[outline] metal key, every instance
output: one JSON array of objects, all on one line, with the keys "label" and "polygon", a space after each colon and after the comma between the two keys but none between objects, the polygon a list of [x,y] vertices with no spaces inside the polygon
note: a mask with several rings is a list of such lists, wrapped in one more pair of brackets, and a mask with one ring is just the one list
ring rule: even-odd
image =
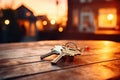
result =
[{"label": "metal key", "polygon": [[55,58],[55,59],[51,61],[51,64],[55,65],[56,63],[57,65],[57,61],[58,63],[60,59],[64,56],[72,56],[73,59],[75,55],[80,55],[81,53],[78,49],[74,49],[66,47],[64,47],[62,53]]},{"label": "metal key", "polygon": [[53,65],[57,64],[58,61],[64,56],[65,56],[65,53],[61,53],[61,54],[57,56],[54,60],[51,61],[52,66]]},{"label": "metal key", "polygon": [[56,46],[52,49],[50,50],[52,51],[46,54],[41,56],[40,58],[43,59],[46,57],[51,56],[49,55],[57,54],[58,55],[62,53],[63,46],[62,48],[62,46]]},{"label": "metal key", "polygon": [[56,46],[51,50],[52,51],[46,54],[41,56],[41,59],[45,59],[44,58],[49,56],[53,54],[57,54],[58,56],[54,59],[51,61],[51,64],[55,65],[56,63],[57,65],[57,61],[58,63],[60,59],[65,56],[69,56],[73,58],[74,58],[75,55],[80,55],[81,54],[81,50],[78,49],[75,43],[71,42],[70,42],[66,43],[66,44],[62,46],[58,45],[60,46]]}]

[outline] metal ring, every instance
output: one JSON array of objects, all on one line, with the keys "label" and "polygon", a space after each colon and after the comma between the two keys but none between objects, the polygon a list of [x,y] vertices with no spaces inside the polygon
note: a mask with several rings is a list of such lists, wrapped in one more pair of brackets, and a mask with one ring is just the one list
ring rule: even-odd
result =
[{"label": "metal ring", "polygon": [[76,44],[72,42],[69,42],[65,44],[65,47],[75,49],[75,50],[78,49]]}]

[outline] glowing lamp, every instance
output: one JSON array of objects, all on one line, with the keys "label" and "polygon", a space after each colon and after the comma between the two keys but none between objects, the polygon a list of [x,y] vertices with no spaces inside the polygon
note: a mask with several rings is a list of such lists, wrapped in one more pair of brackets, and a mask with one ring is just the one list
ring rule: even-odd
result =
[{"label": "glowing lamp", "polygon": [[114,16],[113,14],[108,14],[107,19],[109,20],[113,20]]},{"label": "glowing lamp", "polygon": [[10,24],[10,20],[7,19],[4,21],[5,25],[9,25]]},{"label": "glowing lamp", "polygon": [[43,21],[43,25],[47,25],[47,21]]},{"label": "glowing lamp", "polygon": [[55,20],[51,20],[50,22],[53,26],[56,22]]},{"label": "glowing lamp", "polygon": [[59,27],[58,30],[59,32],[63,32],[63,27]]}]

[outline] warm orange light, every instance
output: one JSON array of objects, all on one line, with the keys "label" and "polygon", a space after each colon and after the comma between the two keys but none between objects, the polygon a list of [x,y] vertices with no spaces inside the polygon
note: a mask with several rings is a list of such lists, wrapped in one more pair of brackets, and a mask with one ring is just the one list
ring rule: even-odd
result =
[{"label": "warm orange light", "polygon": [[78,26],[79,22],[78,13],[79,13],[77,9],[74,9],[73,14],[73,24],[74,26]]},{"label": "warm orange light", "polygon": [[56,22],[55,20],[51,20],[50,22],[53,26]]},{"label": "warm orange light", "polygon": [[98,23],[99,27],[104,28],[115,28],[117,23],[117,10],[114,8],[106,8],[108,9],[103,8],[99,10]]},{"label": "warm orange light", "polygon": [[25,26],[29,27],[29,23],[30,25],[29,21],[24,21],[24,26]]},{"label": "warm orange light", "polygon": [[[93,70],[95,71],[98,71],[100,77],[101,77],[101,79],[105,79],[106,80],[111,78],[111,76],[115,76],[117,74],[113,72],[112,70],[108,68],[108,67],[112,67],[110,63],[101,63],[100,65],[103,65],[96,68],[96,67]],[[106,67],[107,66],[107,67]]]},{"label": "warm orange light", "polygon": [[100,56],[99,54],[99,59],[104,60],[108,60],[112,58],[113,58],[114,52],[115,50],[116,52],[115,48],[110,47],[115,45],[111,42],[109,41],[104,41],[101,43],[105,46],[103,47],[102,48],[99,52],[102,54]]},{"label": "warm orange light", "polygon": [[27,11],[26,16],[30,16],[31,14],[32,13],[28,12]]},{"label": "warm orange light", "polygon": [[7,25],[11,24],[10,23],[10,20],[7,19],[3,22]]},{"label": "warm orange light", "polygon": [[42,21],[41,20],[37,20],[39,21],[36,21],[36,25],[39,31],[42,31],[43,29]]},{"label": "warm orange light", "polygon": [[59,32],[63,32],[63,27],[59,27],[58,30]]},{"label": "warm orange light", "polygon": [[28,35],[29,37],[29,21],[24,21],[24,24],[26,32],[25,31],[27,37]]},{"label": "warm orange light", "polygon": [[43,25],[47,25],[47,21],[43,21]]},{"label": "warm orange light", "polygon": [[[35,1],[31,0],[0,0],[0,8],[3,9],[8,8],[8,6],[11,10],[11,8],[15,10],[21,6],[22,5],[23,5],[27,8],[32,11],[35,16],[44,15],[48,15],[46,16],[50,19],[49,20],[53,19],[57,22],[56,23],[60,22],[63,23],[63,22],[66,23],[67,23],[67,15],[68,15],[67,10],[68,12],[68,0],[58,0],[59,4],[58,2],[58,5],[56,5],[56,0],[39,0]],[[32,14],[30,13],[26,13],[26,16],[30,16]],[[66,19],[64,19],[62,18],[66,18]],[[60,21],[62,20],[62,22]]]},{"label": "warm orange light", "polygon": [[110,20],[114,19],[114,15],[112,14],[108,14],[107,19]]}]

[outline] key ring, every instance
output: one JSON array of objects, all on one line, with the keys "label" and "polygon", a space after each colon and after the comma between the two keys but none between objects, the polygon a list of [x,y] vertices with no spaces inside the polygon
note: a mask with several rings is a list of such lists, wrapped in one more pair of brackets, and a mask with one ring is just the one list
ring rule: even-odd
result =
[{"label": "key ring", "polygon": [[78,49],[76,44],[72,42],[69,42],[65,44],[65,48],[66,46],[67,48],[77,50]]}]

